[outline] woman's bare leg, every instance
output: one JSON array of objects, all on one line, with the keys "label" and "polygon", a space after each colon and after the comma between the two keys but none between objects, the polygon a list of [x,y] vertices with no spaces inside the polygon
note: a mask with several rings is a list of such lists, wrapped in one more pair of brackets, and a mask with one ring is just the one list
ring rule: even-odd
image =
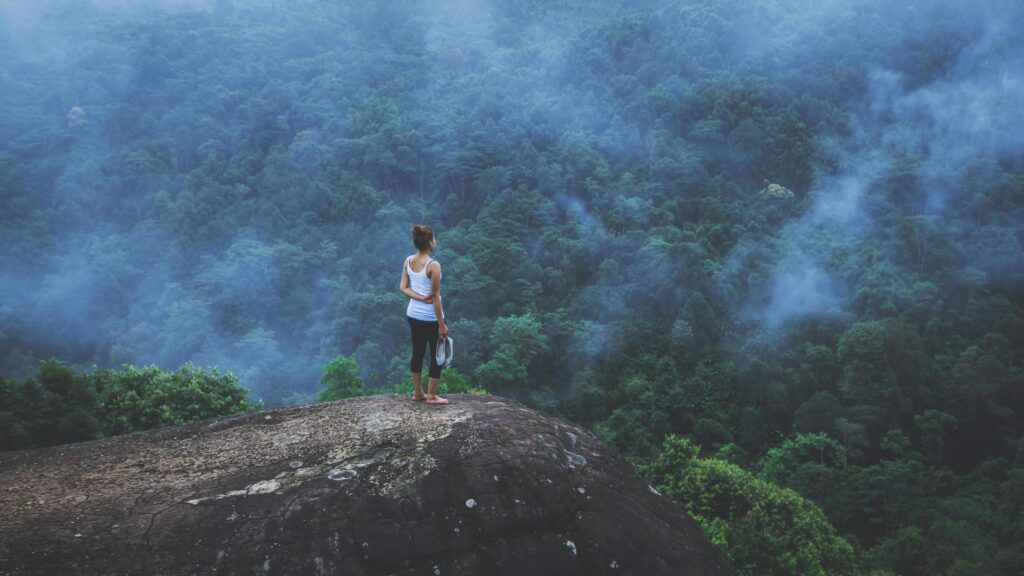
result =
[{"label": "woman's bare leg", "polygon": [[414,389],[413,400],[420,400],[425,397],[422,388],[421,373],[411,372]]},{"label": "woman's bare leg", "polygon": [[436,395],[439,378],[431,378],[428,379],[428,391],[426,399],[426,402],[432,404],[444,404],[448,403],[447,399]]}]

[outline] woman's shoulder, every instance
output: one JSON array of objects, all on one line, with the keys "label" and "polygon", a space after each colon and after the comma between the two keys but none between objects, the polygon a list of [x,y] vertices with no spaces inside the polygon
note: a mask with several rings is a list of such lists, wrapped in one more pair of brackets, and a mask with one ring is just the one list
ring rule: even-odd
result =
[{"label": "woman's shoulder", "polygon": [[[439,262],[436,258],[430,257],[427,263],[428,267],[432,266],[436,263],[439,268],[440,266]],[[406,264],[410,262],[419,254],[413,254],[408,256],[405,260]]]},{"label": "woman's shoulder", "polygon": [[[441,266],[438,260],[431,257],[427,262],[425,270],[431,270],[435,269],[440,270]],[[418,255],[414,254],[406,257],[405,264],[410,265],[412,260]]]}]

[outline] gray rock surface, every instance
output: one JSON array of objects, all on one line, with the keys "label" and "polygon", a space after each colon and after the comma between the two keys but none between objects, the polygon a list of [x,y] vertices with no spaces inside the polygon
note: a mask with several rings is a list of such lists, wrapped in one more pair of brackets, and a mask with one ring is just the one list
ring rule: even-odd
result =
[{"label": "gray rock surface", "polygon": [[584,429],[501,397],[451,394],[449,406],[433,406],[398,396],[373,396],[251,413],[89,442],[0,454],[0,574],[124,574],[567,575],[627,574],[648,576],[730,574],[725,562],[683,510],[658,493],[626,461]]}]

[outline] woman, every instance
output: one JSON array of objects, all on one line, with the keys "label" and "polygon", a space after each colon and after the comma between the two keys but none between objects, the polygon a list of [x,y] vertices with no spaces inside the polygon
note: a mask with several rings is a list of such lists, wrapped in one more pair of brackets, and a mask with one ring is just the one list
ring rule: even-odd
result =
[{"label": "woman", "polygon": [[[428,255],[437,247],[432,228],[416,224],[412,230],[412,239],[418,253],[407,258],[403,267],[400,290],[410,298],[406,313],[411,330],[413,348],[410,367],[414,388],[413,400],[424,400],[428,404],[447,404],[448,400],[436,394],[442,368],[437,364],[436,357],[437,339],[447,337],[448,331],[443,312],[440,293],[441,266]],[[429,343],[430,361],[428,391],[425,397],[422,390],[421,375],[423,357]]]}]

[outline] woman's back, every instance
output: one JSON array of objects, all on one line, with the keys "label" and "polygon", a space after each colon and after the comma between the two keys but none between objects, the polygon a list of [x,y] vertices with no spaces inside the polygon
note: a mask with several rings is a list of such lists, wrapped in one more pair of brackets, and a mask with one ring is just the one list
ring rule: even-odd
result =
[{"label": "woman's back", "polygon": [[[406,260],[406,265],[409,277],[409,287],[417,293],[426,296],[431,293],[431,279],[427,274],[427,267],[433,259],[429,257],[422,269],[417,272],[412,269],[412,256]],[[432,303],[427,303],[411,298],[410,298],[407,310],[407,315],[413,318],[421,320],[433,321],[437,320],[436,312]]]}]

